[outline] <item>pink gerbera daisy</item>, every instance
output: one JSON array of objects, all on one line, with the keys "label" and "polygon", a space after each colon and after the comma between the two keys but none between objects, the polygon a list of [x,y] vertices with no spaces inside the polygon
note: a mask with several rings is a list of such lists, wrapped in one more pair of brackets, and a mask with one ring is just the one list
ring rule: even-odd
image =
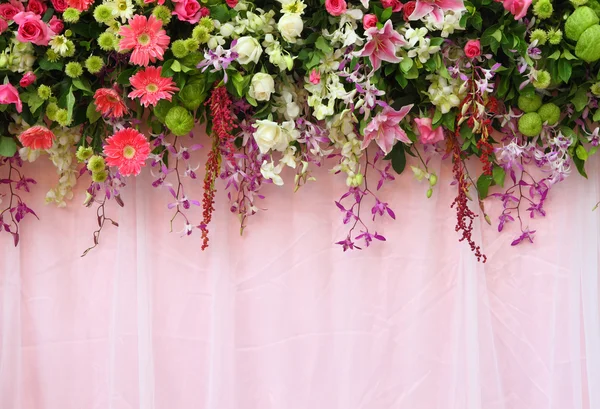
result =
[{"label": "pink gerbera daisy", "polygon": [[151,62],[154,63],[156,59],[163,60],[163,55],[170,42],[170,38],[162,28],[162,22],[153,16],[147,18],[142,15],[137,15],[129,20],[129,25],[121,27],[119,34],[122,38],[119,44],[120,51],[124,51],[133,50],[130,58],[130,62],[137,65],[146,66]]},{"label": "pink gerbera daisy", "polygon": [[117,91],[111,88],[99,88],[94,95],[94,102],[96,107],[96,111],[101,113],[104,116],[114,119],[123,117],[127,110],[125,103]]},{"label": "pink gerbera daisy", "polygon": [[125,176],[130,175],[136,175],[140,173],[141,169],[145,164],[145,161],[150,153],[150,146],[148,141],[143,134],[132,128],[126,128],[117,132],[107,140],[102,150],[106,156],[106,163],[110,166],[114,166],[118,167],[120,173]]},{"label": "pink gerbera daisy", "polygon": [[27,147],[31,149],[47,149],[51,148],[56,137],[51,130],[43,126],[34,126],[21,133],[18,137],[23,146]]},{"label": "pink gerbera daisy", "polygon": [[161,77],[162,67],[148,67],[141,71],[140,71],[130,78],[130,84],[136,89],[129,93],[128,97],[132,99],[137,98],[141,98],[141,104],[147,107],[150,105],[156,105],[161,99],[166,99],[170,102],[173,92],[180,90],[174,86],[173,79]]}]

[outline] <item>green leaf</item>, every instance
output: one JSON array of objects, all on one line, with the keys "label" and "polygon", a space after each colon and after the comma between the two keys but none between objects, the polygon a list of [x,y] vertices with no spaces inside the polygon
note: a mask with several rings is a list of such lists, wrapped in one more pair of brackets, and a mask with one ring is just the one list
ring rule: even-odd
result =
[{"label": "green leaf", "polygon": [[397,73],[395,76],[395,79],[398,84],[403,88],[404,88],[408,85],[408,81],[402,73],[398,72]]},{"label": "green leaf", "polygon": [[578,58],[571,53],[568,49],[564,49],[562,55],[565,59],[570,60],[577,60]]},{"label": "green leaf", "polygon": [[[135,67],[134,67],[121,72],[118,76],[117,79],[117,83],[122,85],[129,84],[130,78],[133,74],[136,69]],[[163,68],[162,74],[164,75],[164,65]]]},{"label": "green leaf", "polygon": [[436,108],[432,122],[433,125],[436,126],[440,124],[441,124],[442,116],[442,115],[441,111]]},{"label": "green leaf", "polygon": [[332,53],[333,52],[333,48],[331,46],[323,36],[320,36],[315,43],[315,47],[320,50],[325,54],[327,55]]},{"label": "green leaf", "polygon": [[[174,70],[171,69],[171,67],[175,61],[176,60],[167,60],[163,65],[163,67],[161,73],[161,77],[166,77],[164,78],[172,77],[174,74]],[[120,75],[119,78],[121,77]]]},{"label": "green leaf", "polygon": [[578,171],[583,177],[588,178],[584,168],[585,164],[585,161],[581,160],[578,156],[574,156],[572,157]]},{"label": "green leaf", "polygon": [[226,23],[230,18],[229,9],[227,8],[229,7],[224,4],[218,4],[210,6],[209,7],[210,11],[210,15],[212,19],[215,19],[222,23]]},{"label": "green leaf", "polygon": [[410,58],[404,58],[400,63],[400,67],[401,69],[404,73],[409,72],[412,67],[414,63],[412,59]]},{"label": "green leaf", "polygon": [[393,12],[391,7],[387,7],[389,8],[385,8],[381,14],[381,22],[384,23],[391,17]]},{"label": "green leaf", "polygon": [[566,60],[564,59],[560,59],[558,63],[558,70],[559,78],[564,82],[568,84],[568,82],[571,76],[572,72],[572,67],[570,63]]},{"label": "green leaf", "polygon": [[173,70],[175,72],[180,72],[181,70],[181,64],[176,60],[175,59],[171,65],[171,70]]},{"label": "green leaf", "polygon": [[88,106],[86,110],[86,116],[88,119],[90,123],[95,123],[99,118],[100,120],[101,114],[96,109],[95,103],[91,102]]},{"label": "green leaf", "polygon": [[576,156],[583,161],[586,161],[588,158],[588,153],[584,147],[585,146],[579,145],[578,145],[576,149]]},{"label": "green leaf", "polygon": [[550,59],[557,60],[561,55],[560,51],[558,50],[556,51],[547,57]]},{"label": "green leaf", "polygon": [[392,167],[397,174],[401,174],[404,170],[406,165],[406,156],[404,147],[404,143],[398,142],[392,149],[392,150],[388,156],[391,159]]},{"label": "green leaf", "polygon": [[75,97],[72,91],[72,87],[71,87],[66,97],[66,107],[68,115],[68,121],[70,121],[73,117],[73,110],[75,103],[76,102]]},{"label": "green leaf", "polygon": [[0,136],[0,156],[8,157],[12,157],[16,152],[17,151],[17,147],[16,143],[13,138],[9,137],[2,136],[1,138]]},{"label": "green leaf", "polygon": [[81,90],[90,95],[94,93],[93,92],[90,85],[88,80],[84,78],[80,77],[79,77],[72,80],[73,85],[78,89]]},{"label": "green leaf", "polygon": [[470,24],[477,30],[480,31],[482,28],[482,23],[483,21],[481,15],[478,13],[474,13],[469,20]]},{"label": "green leaf", "polygon": [[576,111],[581,112],[588,105],[588,101],[587,90],[584,88],[578,88],[577,91],[571,100],[576,110]]},{"label": "green leaf", "polygon": [[48,59],[44,57],[39,61],[39,65],[42,70],[47,71],[57,70],[58,71],[62,71],[64,66],[62,62],[60,61],[52,62],[48,61]]},{"label": "green leaf", "polygon": [[450,131],[454,132],[455,128],[456,110],[453,110],[443,115],[443,119],[442,122],[446,129],[450,130]]},{"label": "green leaf", "polygon": [[495,184],[501,187],[504,187],[504,183],[506,174],[504,169],[502,167],[498,166],[494,166],[492,173],[493,180]]},{"label": "green leaf", "polygon": [[492,183],[493,179],[491,175],[487,175],[483,174],[478,178],[477,183],[477,190],[479,194],[480,199],[484,199],[488,196],[488,192],[489,188]]},{"label": "green leaf", "polygon": [[27,103],[30,108],[31,113],[33,114],[43,105],[45,101],[40,98],[37,94],[38,93],[31,93],[27,101]]},{"label": "green leaf", "polygon": [[259,106],[258,105],[257,101],[253,98],[248,95],[246,97],[247,102],[251,105],[255,107]]},{"label": "green leaf", "polygon": [[600,121],[600,109],[599,109],[597,110],[596,110],[593,116],[593,121],[596,122]]}]

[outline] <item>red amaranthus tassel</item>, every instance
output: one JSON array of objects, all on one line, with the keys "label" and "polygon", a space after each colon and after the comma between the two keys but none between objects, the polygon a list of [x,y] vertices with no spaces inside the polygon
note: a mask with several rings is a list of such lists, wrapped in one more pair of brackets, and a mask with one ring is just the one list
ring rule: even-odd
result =
[{"label": "red amaranthus tassel", "polygon": [[487,258],[481,251],[480,246],[476,245],[472,237],[473,221],[477,216],[468,206],[468,190],[470,185],[465,171],[461,156],[460,145],[456,136],[459,132],[458,127],[455,136],[452,141],[451,139],[453,160],[453,173],[457,182],[458,189],[458,193],[451,206],[452,208],[456,207],[457,215],[457,223],[455,227],[456,232],[462,232],[462,236],[459,240],[468,242],[478,261],[486,262]]},{"label": "red amaranthus tassel", "polygon": [[214,210],[214,199],[216,191],[215,184],[219,174],[221,158],[218,146],[218,141],[216,139],[212,149],[208,155],[208,159],[206,165],[206,172],[204,180],[204,191],[202,203],[203,209],[203,219],[200,226],[202,234],[203,243],[201,248],[203,250],[207,248],[209,240],[208,235],[209,231],[208,226],[212,219],[212,214]]},{"label": "red amaranthus tassel", "polygon": [[206,103],[209,107],[212,120],[212,131],[214,135],[219,141],[221,152],[230,162],[234,162],[233,156],[235,149],[234,141],[235,137],[231,133],[235,126],[234,121],[234,117],[232,113],[232,101],[225,87],[221,86],[213,89],[210,97]]}]

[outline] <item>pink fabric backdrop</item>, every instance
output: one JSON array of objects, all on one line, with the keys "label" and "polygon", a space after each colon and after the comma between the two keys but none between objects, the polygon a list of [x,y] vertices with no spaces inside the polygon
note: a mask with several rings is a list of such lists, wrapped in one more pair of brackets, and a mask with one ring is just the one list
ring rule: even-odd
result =
[{"label": "pink fabric backdrop", "polygon": [[[454,213],[449,207],[454,194],[449,165],[434,165],[442,183],[429,201],[425,197],[426,187],[405,174],[386,187],[383,197],[393,205],[398,220],[380,222],[378,228],[389,240],[361,252],[344,253],[331,243],[345,237],[339,213],[332,201],[344,191],[344,179],[319,172],[318,181],[293,194],[291,186],[266,188],[268,210],[256,216],[242,238],[236,218],[227,211],[222,190],[219,194],[209,250],[200,252],[199,236],[184,238],[168,233],[167,193],[152,189],[147,171],[124,191],[125,208],[109,207],[122,227],[105,229],[99,247],[83,259],[78,256],[91,242],[96,212],[81,207],[82,190],[67,210],[43,205],[43,196],[57,178],[44,157],[29,167],[29,174],[44,172],[27,200],[43,221],[26,220],[20,247],[14,249],[9,238],[0,238],[0,409],[364,409],[600,409],[600,333],[598,267],[600,212],[590,212],[600,195],[597,163],[588,169],[593,180],[585,182],[577,175],[554,189],[547,205],[549,216],[530,225],[538,231],[536,243],[510,248],[515,226],[498,235],[494,227],[477,225],[475,234],[490,259],[485,266],[478,264],[465,244],[457,242]],[[192,196],[200,197],[202,184],[196,182]],[[498,206],[489,207],[492,218],[498,215]]]}]

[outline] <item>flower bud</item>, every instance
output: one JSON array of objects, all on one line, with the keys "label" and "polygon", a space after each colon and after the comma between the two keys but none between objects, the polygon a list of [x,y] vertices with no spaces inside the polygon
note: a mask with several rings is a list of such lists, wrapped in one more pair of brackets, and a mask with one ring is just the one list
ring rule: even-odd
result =
[{"label": "flower bud", "polygon": [[428,189],[426,194],[427,198],[431,198],[431,197],[433,193],[433,189],[431,188]]},{"label": "flower bud", "polygon": [[437,184],[437,176],[435,174],[431,174],[429,179],[430,185],[431,186],[433,187],[434,186]]}]

